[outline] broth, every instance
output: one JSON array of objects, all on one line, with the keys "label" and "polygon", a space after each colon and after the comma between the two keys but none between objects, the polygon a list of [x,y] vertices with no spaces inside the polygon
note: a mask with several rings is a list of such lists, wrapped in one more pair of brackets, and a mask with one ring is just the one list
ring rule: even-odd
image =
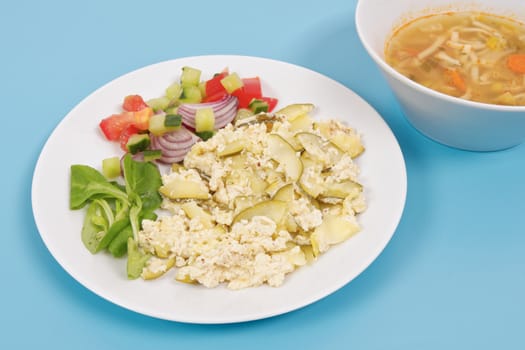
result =
[{"label": "broth", "polygon": [[458,12],[433,15],[414,20],[404,25],[394,33],[385,47],[386,62],[399,72],[414,81],[431,89],[456,97],[484,103],[507,105],[525,105],[525,25],[511,19],[484,13],[470,12]]}]

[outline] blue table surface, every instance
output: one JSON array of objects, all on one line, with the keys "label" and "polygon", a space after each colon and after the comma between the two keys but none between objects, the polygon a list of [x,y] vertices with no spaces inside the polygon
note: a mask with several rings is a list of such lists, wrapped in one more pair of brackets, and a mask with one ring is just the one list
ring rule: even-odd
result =
[{"label": "blue table surface", "polygon": [[[408,124],[384,79],[363,48],[355,31],[355,0],[237,1],[233,0],[192,2],[164,1],[36,1],[21,0],[4,2],[0,13],[0,88],[2,120],[8,124],[4,133],[1,179],[2,189],[1,212],[2,280],[0,290],[0,349],[53,348],[191,349],[230,348],[263,349],[267,348],[444,349],[525,349],[525,144],[500,152],[480,153],[455,150],[426,139]],[[80,285],[60,267],[43,244],[34,222],[31,205],[31,184],[34,167],[41,149],[53,129],[76,104],[100,86],[125,73],[159,61],[202,54],[236,54],[266,57],[308,67],[336,80],[358,93],[380,113],[397,137],[405,157],[408,177],[407,201],[400,224],[387,248],[358,278],[325,299],[297,311],[264,320],[228,325],[193,325],[154,319],[113,305]]]}]

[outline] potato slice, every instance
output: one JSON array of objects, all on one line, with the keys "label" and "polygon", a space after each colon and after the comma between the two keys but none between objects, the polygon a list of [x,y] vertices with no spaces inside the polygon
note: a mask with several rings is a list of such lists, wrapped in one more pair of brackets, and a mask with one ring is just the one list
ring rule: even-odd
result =
[{"label": "potato slice", "polygon": [[286,211],[288,207],[287,203],[282,201],[272,200],[267,200],[259,203],[242,211],[234,217],[232,225],[242,220],[249,220],[256,216],[264,216],[269,218],[279,225],[283,221]]},{"label": "potato slice", "polygon": [[330,141],[343,151],[348,153],[353,159],[358,156],[364,151],[364,147],[361,142],[360,136],[357,134],[353,134],[339,133],[330,138]]},{"label": "potato slice", "polygon": [[356,198],[362,191],[362,185],[353,181],[349,180],[339,183],[328,183],[323,186],[324,188],[322,192],[320,193],[321,197],[338,198],[344,199],[348,197],[351,199]]},{"label": "potato slice", "polygon": [[279,189],[283,187],[286,183],[281,178],[277,178],[266,187],[265,192],[266,193],[272,197],[276,194]]},{"label": "potato slice", "polygon": [[189,274],[184,273],[184,271],[180,270],[176,272],[175,280],[176,280],[183,283],[189,284],[193,284],[197,283],[197,281],[192,279]]},{"label": "potato slice", "polygon": [[[275,194],[272,199],[282,201],[287,203],[287,210],[294,199],[295,195],[294,184],[290,183],[281,187]],[[283,224],[285,228],[288,232],[293,233],[298,232],[299,227],[296,221],[292,215],[287,211],[286,216]]]},{"label": "potato slice", "polygon": [[300,157],[304,167],[301,177],[298,182],[301,189],[307,194],[314,198],[316,198],[321,194],[324,189],[322,181],[321,170],[316,162],[305,154]]},{"label": "potato slice", "polygon": [[285,141],[282,137],[276,134],[269,134],[268,137],[268,153],[270,157],[282,165],[285,173],[289,179],[293,181],[297,181],[300,177],[304,168],[300,159],[291,145]]},{"label": "potato slice", "polygon": [[281,184],[285,184],[284,180],[285,176],[282,172],[276,170],[278,166],[277,162],[273,160],[270,160],[271,165],[271,169],[270,167],[264,169],[265,174],[266,176],[265,181],[267,181],[270,185],[275,183],[277,182]]},{"label": "potato slice", "polygon": [[355,217],[351,216],[332,215],[328,214],[323,219],[323,223],[315,229],[310,238],[313,251],[316,256],[326,251],[332,245],[340,243],[355,235],[360,229]]},{"label": "potato slice", "polygon": [[323,186],[312,179],[305,175],[303,175],[300,179],[298,183],[301,188],[305,193],[314,198],[316,198],[321,194],[323,190]]},{"label": "potato slice", "polygon": [[339,148],[329,141],[318,135],[308,132],[301,132],[296,134],[296,138],[303,146],[306,152],[313,158],[317,160],[322,161],[325,165],[333,163],[339,160],[344,154]]},{"label": "potato slice", "polygon": [[308,168],[312,168],[318,167],[320,172],[322,169],[322,164],[321,164],[314,159],[308,154],[305,152],[301,154],[301,157],[300,157],[303,164],[304,169]]},{"label": "potato slice", "polygon": [[316,128],[323,137],[329,140],[340,149],[349,154],[353,159],[359,155],[364,151],[364,147],[361,142],[360,136],[352,129],[344,126],[334,121],[323,121],[314,123],[315,130]]},{"label": "potato slice", "polygon": [[254,206],[258,203],[266,200],[259,196],[249,195],[251,196],[237,196],[234,200],[234,209],[236,214],[237,214],[246,209]]},{"label": "potato slice", "polygon": [[310,115],[306,113],[299,116],[290,122],[290,128],[292,131],[299,132],[307,132],[312,131],[313,127],[313,120],[310,116]]},{"label": "potato slice", "polygon": [[274,132],[283,138],[286,142],[290,144],[294,150],[298,152],[304,150],[304,148],[300,143],[295,137],[295,132],[291,132],[280,130],[278,130]]},{"label": "potato slice", "polygon": [[300,246],[301,250],[302,250],[306,260],[307,264],[311,264],[312,263],[316,260],[316,256],[313,251],[313,249],[311,245],[302,245],[304,246]]},{"label": "potato slice", "polygon": [[323,138],[318,135],[308,132],[300,132],[295,135],[296,139],[302,144],[306,152],[311,156],[316,159],[322,158],[326,151],[324,149],[324,142]]},{"label": "potato slice", "polygon": [[227,185],[237,185],[244,184],[250,188],[252,194],[264,194],[267,187],[268,187],[268,183],[257,175],[252,168],[248,167],[243,168],[232,168],[232,171],[227,174],[224,178],[224,183]]},{"label": "potato slice", "polygon": [[293,216],[288,213],[287,212],[284,224],[285,229],[289,232],[292,233],[296,233],[298,232],[300,228]]},{"label": "potato slice", "polygon": [[245,141],[243,140],[237,139],[232,142],[226,143],[223,148],[218,151],[218,156],[221,157],[229,156],[240,153],[244,148],[245,146]]},{"label": "potato slice", "polygon": [[159,189],[160,193],[167,197],[171,199],[208,199],[210,195],[207,186],[203,183],[190,180],[176,180],[163,185]]},{"label": "potato slice", "polygon": [[276,253],[276,255],[280,255],[285,257],[288,261],[290,263],[294,265],[295,266],[302,266],[306,264],[307,260],[305,255],[303,251],[299,246],[295,246],[290,249],[287,250],[282,252]]},{"label": "potato slice", "polygon": [[252,191],[252,193],[257,194],[261,194],[265,193],[266,188],[270,185],[264,180],[258,177],[256,174],[250,173],[249,178],[250,183],[250,187]]},{"label": "potato slice", "polygon": [[232,155],[227,158],[228,162],[231,161],[230,166],[232,170],[236,170],[245,169],[248,167],[247,163],[247,159],[246,155],[241,153],[237,153],[237,154]]},{"label": "potato slice", "polygon": [[[171,257],[167,259],[161,259],[152,257],[148,262],[142,273],[142,278],[146,280],[150,280],[158,278],[163,275],[174,266],[175,262],[175,257]],[[153,264],[158,265],[153,268],[152,266]]]},{"label": "potato slice", "polygon": [[304,103],[302,104],[291,104],[275,112],[275,115],[279,116],[283,116],[289,120],[290,121],[292,121],[297,118],[305,114],[309,113],[314,109],[314,105],[309,103]]},{"label": "potato slice", "polygon": [[164,245],[156,245],[153,247],[155,252],[155,255],[160,258],[168,258],[171,254],[171,248],[166,244],[162,244]]},{"label": "potato slice", "polygon": [[204,227],[205,228],[211,228],[214,226],[212,216],[202,208],[194,201],[190,201],[182,204],[181,207],[182,209],[190,219],[198,218]]},{"label": "potato slice", "polygon": [[275,194],[272,199],[282,201],[288,203],[292,202],[295,193],[293,184],[289,183],[281,187]]}]

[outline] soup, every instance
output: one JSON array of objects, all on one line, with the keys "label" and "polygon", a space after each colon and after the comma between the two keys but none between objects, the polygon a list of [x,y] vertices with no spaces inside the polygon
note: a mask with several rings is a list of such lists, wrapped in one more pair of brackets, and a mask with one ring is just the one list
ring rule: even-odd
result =
[{"label": "soup", "polygon": [[399,72],[414,81],[431,89],[456,97],[484,103],[507,105],[525,105],[525,24],[510,19],[484,13],[466,12],[431,15],[414,20],[406,24],[396,31],[385,46],[385,56],[387,63]]}]

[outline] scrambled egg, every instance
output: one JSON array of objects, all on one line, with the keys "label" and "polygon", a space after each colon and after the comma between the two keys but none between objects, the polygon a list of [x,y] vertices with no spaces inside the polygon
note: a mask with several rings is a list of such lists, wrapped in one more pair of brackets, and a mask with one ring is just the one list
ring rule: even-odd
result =
[{"label": "scrambled egg", "polygon": [[208,141],[195,144],[182,164],[174,164],[170,173],[163,176],[163,185],[160,190],[164,197],[162,208],[168,212],[155,220],[144,220],[139,236],[139,245],[143,251],[152,255],[143,270],[142,277],[148,279],[159,277],[174,267],[176,279],[183,282],[198,283],[210,288],[225,283],[229,289],[238,289],[266,284],[277,287],[283,283],[287,274],[314,260],[332,246],[345,240],[361,230],[355,216],[367,209],[362,186],[358,183],[359,168],[354,161],[364,150],[359,135],[352,129],[336,121],[317,122],[312,120],[307,112],[294,114],[285,108],[282,113],[256,115],[239,121],[220,130]]}]

